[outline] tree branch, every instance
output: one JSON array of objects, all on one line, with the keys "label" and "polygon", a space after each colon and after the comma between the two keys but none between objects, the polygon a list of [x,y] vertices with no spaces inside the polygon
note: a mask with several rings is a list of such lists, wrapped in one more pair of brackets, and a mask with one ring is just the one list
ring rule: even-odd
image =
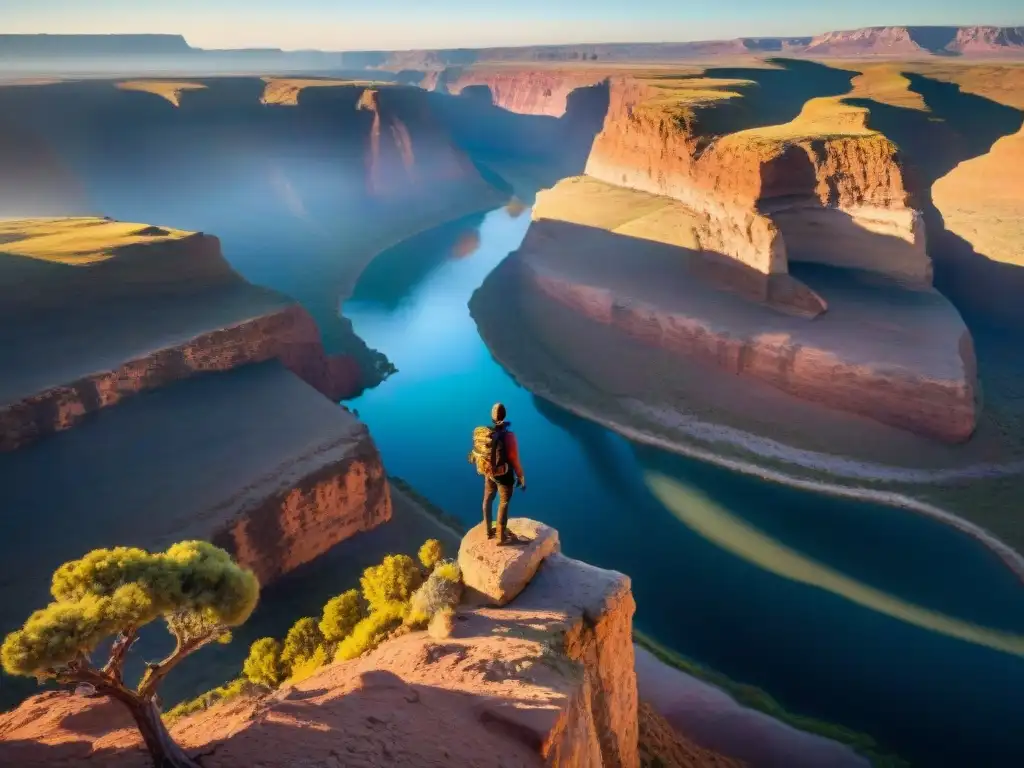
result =
[{"label": "tree branch", "polygon": [[122,670],[126,655],[136,640],[137,632],[136,627],[129,627],[120,634],[113,644],[108,662],[102,669],[101,672],[120,684],[123,684]]},{"label": "tree branch", "polygon": [[59,684],[70,685],[84,683],[92,685],[96,689],[97,693],[115,698],[125,703],[137,703],[138,696],[119,681],[95,668],[87,661],[84,665],[77,659],[62,670],[54,670],[54,678]]},{"label": "tree branch", "polygon": [[217,627],[206,634],[195,638],[183,639],[179,637],[175,650],[161,662],[149,666],[141,681],[137,690],[139,696],[145,699],[152,698],[164,677],[185,658],[192,653],[217,639],[227,632],[227,628]]}]

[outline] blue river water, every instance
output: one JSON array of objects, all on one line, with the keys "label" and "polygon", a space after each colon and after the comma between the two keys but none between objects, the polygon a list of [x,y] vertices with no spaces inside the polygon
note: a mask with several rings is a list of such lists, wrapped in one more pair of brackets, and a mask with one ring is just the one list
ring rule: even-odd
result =
[{"label": "blue river water", "polygon": [[871,609],[821,587],[786,578],[724,548],[660,504],[644,477],[653,469],[798,553],[888,595],[958,620],[1015,635],[1024,635],[1024,593],[1017,578],[981,545],[943,525],[910,512],[798,491],[637,445],[538,398],[520,386],[495,362],[480,338],[466,305],[472,293],[524,236],[530,217],[499,210],[426,233],[376,258],[342,309],[362,339],[391,358],[399,373],[351,403],[370,428],[390,472],[407,480],[435,503],[471,525],[480,519],[481,482],[465,459],[472,427],[486,423],[491,403],[504,401],[521,445],[529,489],[513,498],[513,514],[536,518],[559,528],[566,554],[629,574],[638,606],[636,626],[674,650],[740,680],[764,688],[790,710],[862,730],[916,766],[1024,766],[1024,732],[1018,719],[1024,708],[1024,657],[927,629]]}]

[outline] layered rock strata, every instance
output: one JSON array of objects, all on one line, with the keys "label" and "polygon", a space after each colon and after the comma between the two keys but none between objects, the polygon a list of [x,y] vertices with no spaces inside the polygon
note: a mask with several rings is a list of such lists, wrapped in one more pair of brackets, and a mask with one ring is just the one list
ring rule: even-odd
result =
[{"label": "layered rock strata", "polygon": [[[361,659],[331,665],[306,680],[265,697],[238,699],[182,720],[173,727],[174,736],[190,751],[202,752],[207,768],[237,768],[244,765],[289,766],[301,764],[376,765],[570,766],[638,768],[640,763],[637,687],[632,642],[633,601],[629,578],[551,553],[523,592],[505,608],[462,609],[450,638],[436,640],[421,632],[395,637]],[[0,755],[23,766],[56,765],[85,757],[101,768],[126,768],[143,760],[137,736],[109,704],[46,693],[0,719]],[[692,766],[731,765],[729,761],[696,762],[709,755],[703,751],[677,748],[674,754],[695,756]],[[92,711],[107,713],[104,729],[75,727],[100,717]],[[679,743],[679,737],[663,726],[661,737]]]},{"label": "layered rock strata", "polygon": [[789,124],[735,131],[730,129],[728,114],[743,115],[742,84],[707,79],[694,85],[686,80],[670,98],[659,94],[651,85],[634,79],[613,80],[610,111],[587,162],[586,175],[614,184],[675,198],[707,218],[709,229],[718,230],[722,252],[764,273],[786,272],[788,261],[807,261],[874,270],[917,285],[931,285],[931,263],[925,250],[924,229],[920,213],[913,208],[896,146],[882,135],[867,128],[867,111],[832,98],[812,99]]},{"label": "layered rock strata", "polygon": [[566,113],[569,97],[573,91],[598,84],[609,77],[610,72],[599,68],[570,70],[517,68],[495,68],[480,67],[474,68],[446,70],[435,77],[433,83],[428,81],[425,85],[457,95],[468,87],[484,87],[490,90],[493,105],[518,114],[561,117]]},{"label": "layered rock strata", "polygon": [[[316,325],[306,311],[282,295],[246,284],[223,260],[217,238],[97,219],[5,222],[6,243],[0,245],[0,318],[6,320],[0,330],[0,365],[7,373],[0,385],[0,451],[12,451],[48,434],[70,428],[95,411],[117,404],[126,397],[202,373],[225,371],[243,365],[276,359],[332,400],[354,395],[360,388],[360,371],[353,358],[325,355]],[[93,252],[83,250],[90,241],[96,244]],[[73,245],[57,247],[66,239]]]},{"label": "layered rock strata", "polygon": [[0,506],[4,511],[2,556],[19,581],[2,584],[0,633],[13,629],[32,609],[46,603],[49,574],[62,563],[94,548],[120,544],[159,549],[181,540],[204,538],[228,549],[266,584],[331,548],[336,543],[390,519],[390,495],[379,454],[365,426],[274,361],[181,381],[104,409],[71,429],[0,457]]},{"label": "layered rock strata", "polygon": [[546,193],[519,253],[509,260],[502,281],[539,293],[597,322],[618,328],[637,340],[736,374],[765,382],[789,394],[941,440],[956,442],[969,438],[977,420],[976,365],[971,337],[958,312],[936,290],[909,287],[883,276],[826,267],[803,268],[795,285],[801,298],[823,297],[829,310],[812,321],[775,310],[770,302],[756,303],[732,286],[707,279],[706,271],[688,266],[689,261],[704,262],[699,251],[629,233],[621,222],[615,229],[544,217],[556,209],[568,210],[599,183],[569,181]]}]

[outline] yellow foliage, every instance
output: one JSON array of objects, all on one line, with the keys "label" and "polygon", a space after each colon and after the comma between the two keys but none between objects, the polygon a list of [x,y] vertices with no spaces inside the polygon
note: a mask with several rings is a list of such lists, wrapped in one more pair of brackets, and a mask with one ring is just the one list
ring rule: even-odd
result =
[{"label": "yellow foliage", "polygon": [[286,636],[281,654],[281,661],[289,675],[294,667],[303,663],[312,658],[318,649],[324,642],[324,637],[320,631],[316,618],[306,617],[297,621],[290,629]]},{"label": "yellow foliage", "polygon": [[373,612],[391,603],[407,602],[422,582],[422,576],[415,562],[408,555],[387,555],[380,565],[367,568],[360,580],[363,594]]},{"label": "yellow foliage", "polygon": [[243,674],[244,678],[255,684],[275,688],[279,686],[284,675],[283,666],[281,660],[281,643],[274,638],[266,637],[256,641],[251,645],[249,654],[243,664]]},{"label": "yellow foliage", "polygon": [[325,646],[322,645],[317,647],[312,655],[299,661],[292,666],[290,675],[287,682],[292,683],[297,683],[308,678],[319,669],[327,665],[331,660],[330,654]]},{"label": "yellow foliage", "polygon": [[432,571],[437,564],[443,557],[443,549],[440,541],[436,539],[429,539],[420,548],[418,554],[418,558],[420,562],[427,571]]},{"label": "yellow foliage", "polygon": [[439,563],[423,585],[415,592],[410,601],[410,610],[405,622],[407,626],[416,629],[424,629],[439,612],[449,609],[453,610],[458,605],[462,593],[461,570],[455,561],[445,561]]},{"label": "yellow foliage", "polygon": [[409,610],[408,605],[395,602],[383,604],[356,625],[352,633],[339,644],[334,661],[340,661],[354,659],[378,646],[390,633],[401,625]]},{"label": "yellow foliage", "polygon": [[193,700],[181,703],[173,708],[163,716],[165,721],[170,722],[206,709],[217,703],[230,700],[246,693],[248,681],[243,678],[238,678],[222,686],[207,692]]},{"label": "yellow foliage", "polygon": [[445,561],[436,567],[434,572],[438,578],[455,583],[460,583],[462,580],[462,572],[457,562],[453,561]]},{"label": "yellow foliage", "polygon": [[82,653],[90,653],[103,639],[128,628],[138,628],[164,614],[171,630],[208,636],[246,621],[257,603],[259,586],[254,573],[237,565],[227,552],[204,541],[177,543],[164,553],[152,554],[137,548],[122,547],[96,550],[82,558],[61,565],[53,575],[51,591],[56,601],[32,614],[21,629],[7,636],[0,653],[5,671],[20,675],[47,675]]},{"label": "yellow foliage", "polygon": [[325,605],[322,619],[319,625],[320,630],[325,640],[329,642],[338,642],[349,636],[355,627],[366,615],[362,598],[357,590],[351,589],[333,598]]}]

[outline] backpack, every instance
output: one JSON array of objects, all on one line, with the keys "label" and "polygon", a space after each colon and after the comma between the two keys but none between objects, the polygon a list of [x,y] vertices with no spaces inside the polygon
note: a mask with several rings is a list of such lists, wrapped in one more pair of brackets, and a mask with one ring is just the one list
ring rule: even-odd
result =
[{"label": "backpack", "polygon": [[468,457],[469,462],[475,465],[478,474],[490,477],[502,476],[509,471],[506,454],[505,443],[503,438],[504,430],[499,430],[492,427],[481,426],[473,429],[473,447]]}]

